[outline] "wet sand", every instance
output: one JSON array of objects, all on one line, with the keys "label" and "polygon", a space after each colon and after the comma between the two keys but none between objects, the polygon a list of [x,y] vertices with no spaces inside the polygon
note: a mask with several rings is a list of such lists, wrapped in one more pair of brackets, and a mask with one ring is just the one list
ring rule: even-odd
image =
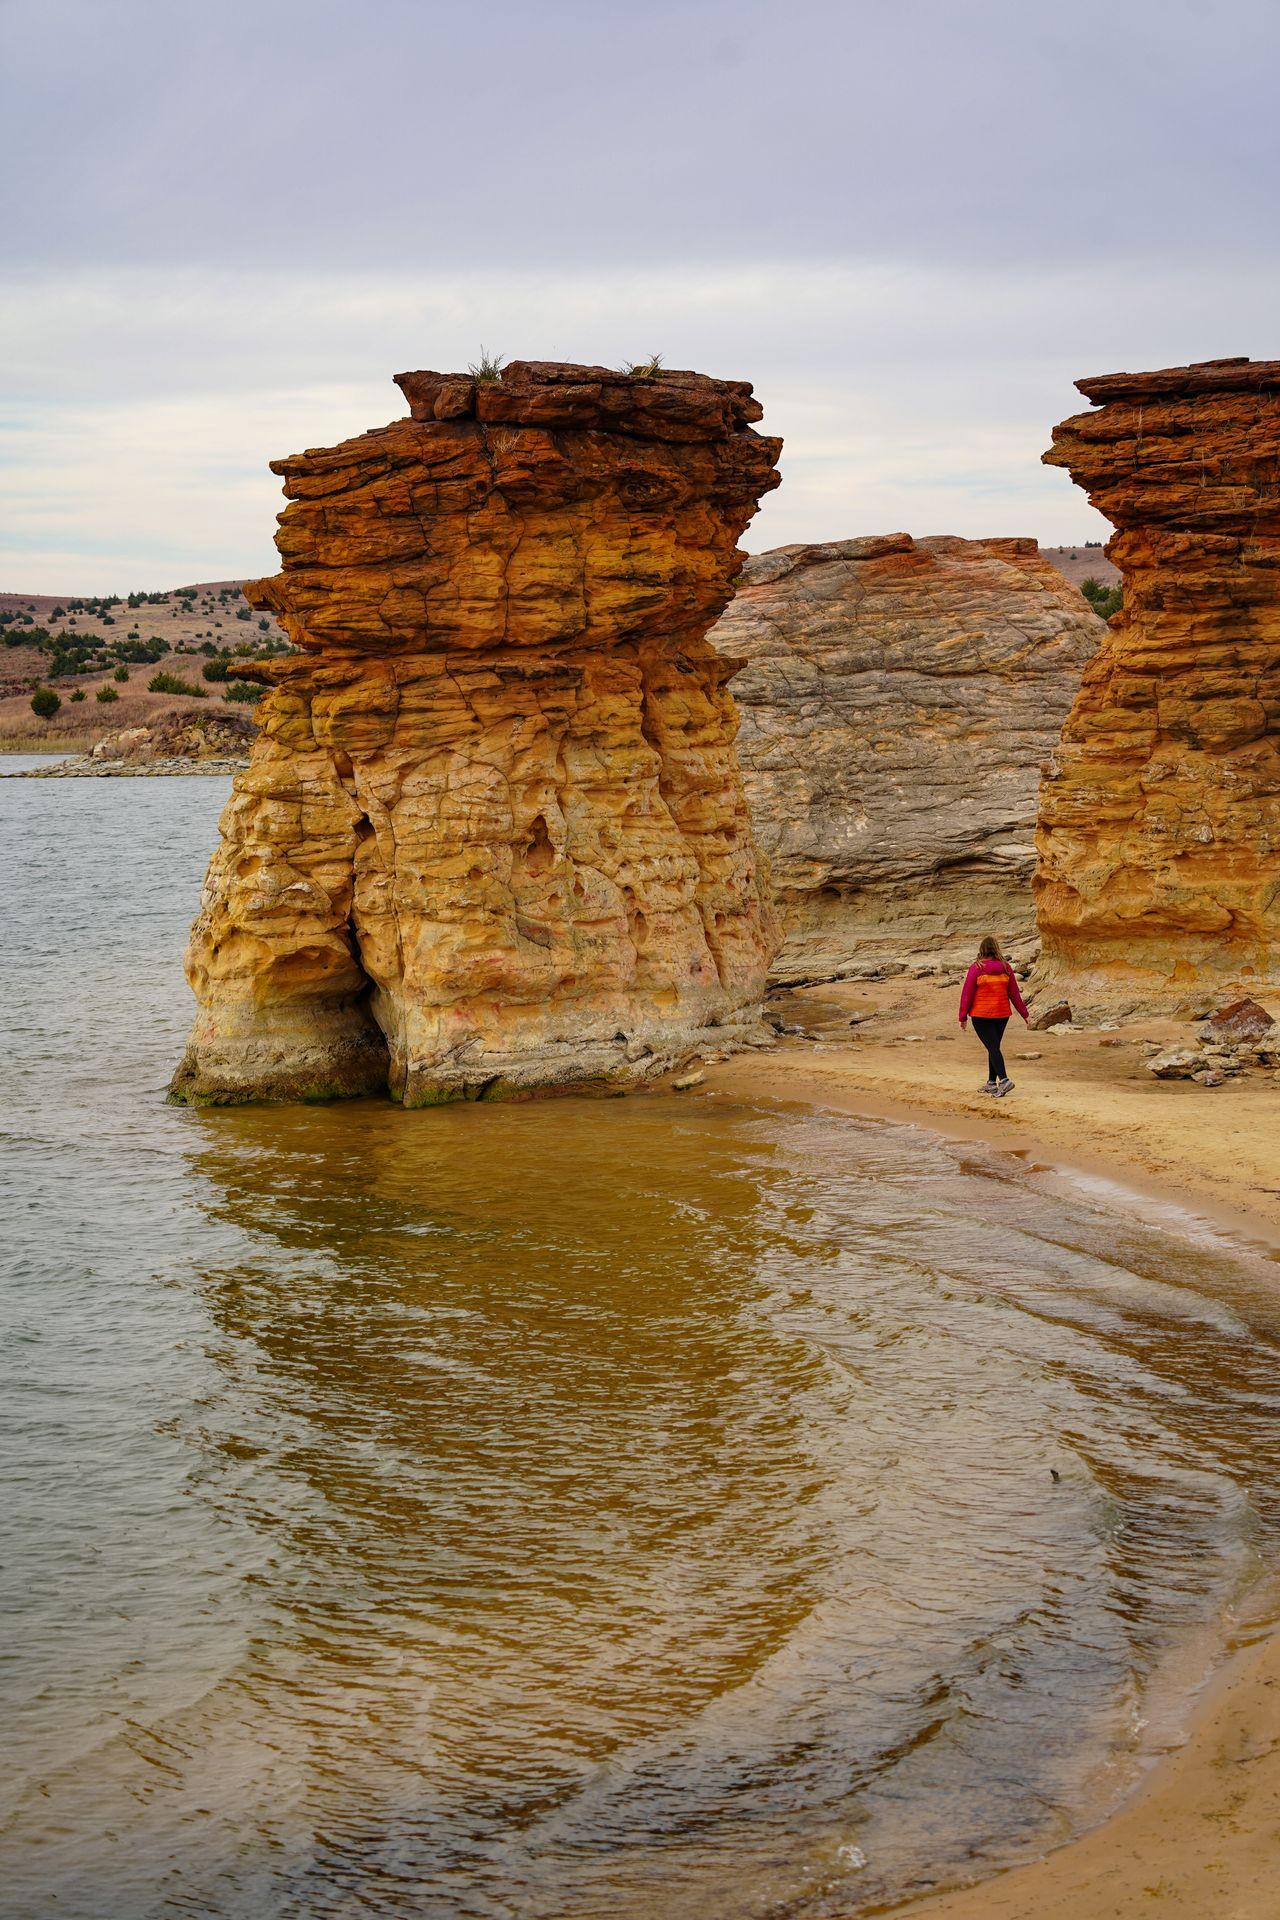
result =
[{"label": "wet sand", "polygon": [[[804,1101],[929,1127],[954,1138],[984,1141],[1017,1155],[1036,1180],[1096,1180],[1099,1204],[1177,1209],[1168,1222],[1193,1230],[1202,1222],[1280,1251],[1280,1074],[1258,1070],[1210,1090],[1189,1082],[1157,1082],[1146,1070],[1141,1040],[1184,1041],[1192,1030],[1168,1020],[1131,1023],[1114,1032],[1028,1031],[1012,1020],[1005,1051],[1016,1092],[1000,1102],[978,1092],[986,1061],[973,1035],[957,1028],[955,985],[898,978],[873,984],[845,983],[778,995],[771,1004],[806,1035],[783,1037],[775,1050],[708,1067],[708,1087],[748,1098]],[[1139,1790],[1108,1821],[1044,1857],[973,1887],[918,1900],[896,1910],[907,1920],[1131,1920],[1154,1913],[1175,1920],[1272,1920],[1280,1910],[1280,1635],[1259,1627],[1199,1702],[1186,1742],[1158,1763]]]},{"label": "wet sand", "polygon": [[[789,1023],[805,1029],[805,1039],[785,1035],[770,1053],[741,1056],[708,1070],[709,1084],[770,1099],[813,1100],[865,1115],[927,1124],[952,1137],[986,1140],[1044,1164],[1061,1163],[1189,1209],[1251,1238],[1280,1246],[1280,1071],[1257,1068],[1210,1089],[1188,1081],[1158,1081],[1147,1071],[1143,1040],[1187,1044],[1195,1027],[1163,1018],[1129,1023],[1115,1031],[1027,1030],[1016,1017],[1010,1022],[1004,1051],[1016,1091],[1001,1101],[981,1093],[987,1059],[975,1037],[956,1023],[958,986],[898,978],[875,983],[841,983],[778,994],[769,1003]],[[1267,1009],[1280,1018],[1280,1001]]]},{"label": "wet sand", "polygon": [[1126,1920],[1151,1913],[1165,1920],[1273,1920],[1280,1907],[1280,1639],[1273,1633],[1261,1646],[1239,1656],[1218,1679],[1196,1717],[1186,1744],[1157,1765],[1140,1791],[1104,1825],[1038,1861],[983,1884],[897,1909],[903,1920]]}]

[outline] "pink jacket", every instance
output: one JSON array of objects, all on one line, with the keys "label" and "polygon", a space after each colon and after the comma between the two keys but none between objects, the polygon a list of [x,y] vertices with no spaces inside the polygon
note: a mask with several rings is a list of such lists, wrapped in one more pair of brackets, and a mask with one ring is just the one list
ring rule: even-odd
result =
[{"label": "pink jacket", "polygon": [[968,1017],[974,1001],[979,975],[995,973],[1007,975],[1007,988],[1011,1006],[1027,1021],[1028,1013],[1013,972],[1006,961],[991,958],[978,960],[969,969],[962,989],[958,1017],[962,1025]]}]

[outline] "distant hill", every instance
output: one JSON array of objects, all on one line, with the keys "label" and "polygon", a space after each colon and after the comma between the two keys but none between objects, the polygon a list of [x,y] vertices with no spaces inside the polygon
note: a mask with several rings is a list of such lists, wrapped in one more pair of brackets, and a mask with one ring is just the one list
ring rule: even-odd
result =
[{"label": "distant hill", "polygon": [[[231,665],[227,677],[210,680],[203,669],[219,656],[262,657],[286,651],[289,643],[274,619],[247,607],[239,580],[221,580],[160,592],[135,591],[124,595],[62,596],[0,592],[0,750],[81,748],[102,735],[128,726],[149,725],[170,714],[210,712],[210,702],[231,700],[242,712],[248,709]],[[51,722],[44,723],[31,712],[30,696],[39,684],[53,687],[63,704]],[[158,672],[192,687],[192,693],[148,690]]]},{"label": "distant hill", "polygon": [[1041,547],[1042,555],[1074,585],[1080,587],[1085,579],[1092,577],[1108,588],[1117,585],[1120,579],[1119,571],[1106,557],[1101,547],[1078,546],[1074,547]]},{"label": "distant hill", "polygon": [[119,596],[71,596],[35,595],[0,591],[0,622],[13,615],[30,615],[34,623],[50,630],[71,628],[85,635],[114,640],[136,627],[145,637],[159,636],[174,649],[200,645],[206,638],[223,650],[262,637],[285,638],[273,618],[250,609],[244,599],[240,579],[200,583],[162,593],[136,593]]}]

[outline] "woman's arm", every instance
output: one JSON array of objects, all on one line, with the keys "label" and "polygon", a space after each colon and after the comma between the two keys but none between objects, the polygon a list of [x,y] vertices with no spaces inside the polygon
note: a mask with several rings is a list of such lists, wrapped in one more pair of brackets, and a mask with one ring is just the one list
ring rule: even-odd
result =
[{"label": "woman's arm", "polygon": [[967,1021],[976,989],[978,966],[976,962],[968,970],[962,989],[958,1016],[959,1024],[963,1027]]},{"label": "woman's arm", "polygon": [[1008,971],[1008,980],[1010,1000],[1017,1011],[1027,1024],[1029,1024],[1029,1014],[1011,966]]}]

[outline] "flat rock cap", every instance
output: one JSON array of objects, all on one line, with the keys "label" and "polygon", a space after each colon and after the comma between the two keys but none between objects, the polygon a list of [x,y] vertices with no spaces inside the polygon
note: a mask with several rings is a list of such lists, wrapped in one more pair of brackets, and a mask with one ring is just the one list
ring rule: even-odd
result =
[{"label": "flat rock cap", "polygon": [[569,363],[513,361],[492,377],[421,370],[395,375],[417,421],[475,419],[481,423],[614,432],[637,438],[685,442],[725,438],[763,417],[748,381],[720,380],[692,371],[660,368],[623,370]]},{"label": "flat rock cap", "polygon": [[1124,372],[1081,378],[1074,383],[1079,391],[1097,404],[1116,399],[1159,398],[1238,391],[1280,391],[1280,360],[1253,361],[1247,357],[1233,357],[1138,373]]}]

